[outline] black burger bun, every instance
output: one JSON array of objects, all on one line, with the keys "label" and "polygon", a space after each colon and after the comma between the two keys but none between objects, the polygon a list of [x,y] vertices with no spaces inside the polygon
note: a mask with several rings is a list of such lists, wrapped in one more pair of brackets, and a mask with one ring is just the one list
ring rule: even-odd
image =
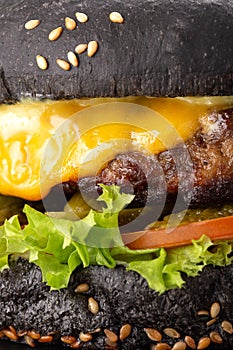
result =
[{"label": "black burger bun", "polygon": [[[61,344],[61,336],[70,335],[78,338],[80,332],[87,333],[93,332],[91,341],[82,342],[81,349],[93,349],[150,350],[152,346],[158,344],[155,337],[149,334],[148,328],[155,329],[161,334],[161,342],[165,343],[172,348],[176,343],[186,341],[190,345],[190,336],[195,342],[196,346],[200,345],[200,340],[207,337],[212,339],[207,350],[230,350],[233,345],[233,335],[229,333],[229,328],[226,323],[232,318],[233,301],[231,291],[232,287],[233,269],[232,265],[225,268],[206,267],[200,277],[188,279],[185,288],[172,290],[160,295],[150,289],[144,279],[134,272],[125,272],[124,267],[118,267],[110,270],[104,267],[95,266],[84,269],[79,269],[73,274],[68,288],[60,291],[50,291],[41,281],[41,272],[35,265],[31,265],[25,260],[20,260],[11,270],[7,270],[1,273],[0,285],[1,299],[0,327],[3,328],[13,323],[16,329],[36,329],[38,333],[45,335],[53,331],[53,344]],[[93,315],[87,307],[89,297],[99,302],[99,314]],[[125,324],[131,324],[131,334],[120,341],[120,331]],[[106,329],[115,333],[119,340],[108,347],[109,343],[105,333]],[[81,293],[74,292],[77,286],[85,283],[89,284],[89,291]],[[216,304],[221,305],[215,320],[212,313]],[[222,341],[213,341],[213,332],[217,332]],[[25,341],[24,337],[20,337],[18,341]],[[35,345],[43,345],[35,340]],[[101,331],[98,327],[102,324]],[[192,349],[188,345],[186,349]]]},{"label": "black burger bun", "polygon": [[[26,96],[55,99],[81,97],[142,95],[157,96],[233,95],[233,48],[232,44],[233,22],[233,1],[217,0],[206,1],[188,0],[173,1],[169,0],[130,0],[126,1],[98,0],[63,0],[57,1],[21,0],[2,1],[0,6],[1,14],[0,18],[1,34],[0,50],[1,54],[0,63],[1,74],[0,87],[0,102],[18,100]],[[67,60],[67,53],[74,50],[78,44],[91,42],[98,41],[98,52],[92,57],[88,57],[86,52],[79,56],[79,67],[65,71],[57,65],[56,58]],[[36,55],[41,55],[48,60],[48,69],[44,71],[38,68],[36,62]],[[64,28],[60,38],[55,41],[49,41],[48,36],[51,31],[60,26]],[[122,24],[110,22],[109,16],[112,11],[118,11],[125,20]],[[76,20],[77,26],[76,30],[66,30],[64,22],[66,16]],[[33,19],[40,20],[40,25],[32,30],[25,29],[25,23]],[[87,23],[79,23],[75,16],[75,12],[84,12],[88,17]]]},{"label": "black burger bun", "polygon": [[[233,96],[233,0],[38,0],[2,0],[0,6],[0,25],[1,29],[0,52],[0,103],[13,103],[27,97],[52,100],[94,97],[159,96]],[[98,350],[187,350],[191,349],[228,350],[233,349],[233,334],[232,319],[233,301],[232,294],[233,264],[225,267],[206,266],[202,274],[194,278],[184,276],[186,283],[184,287],[171,290],[161,295],[149,287],[145,279],[135,272],[127,271],[122,265],[113,269],[97,266],[78,268],[73,272],[68,288],[51,291],[42,280],[41,269],[21,257],[0,273],[0,350],[11,350],[10,341],[17,342],[15,350],[21,350],[21,346],[49,346]],[[90,58],[86,51],[77,55],[78,67],[72,66],[67,57],[68,52],[74,52],[78,44],[87,44],[93,41],[97,43],[96,51]],[[222,131],[232,115],[231,110],[225,113],[225,123],[221,113],[217,115]],[[49,33],[58,27],[62,27],[62,34],[54,41],[49,40]],[[118,12],[123,18],[122,23],[116,23],[108,17],[113,12]],[[76,11],[86,13],[88,20],[81,24],[75,16]],[[67,29],[64,22],[67,17],[75,20],[77,28]],[[38,26],[30,29],[26,26],[30,20],[38,20]],[[87,291],[77,292],[76,287],[83,283],[88,285]],[[57,65],[57,59],[66,60],[66,67]],[[38,64],[37,56],[44,58],[44,65]],[[232,126],[230,122],[227,131],[231,140]],[[221,138],[215,149],[220,150]],[[125,325],[129,331],[124,332]],[[213,186],[219,183],[218,178]],[[159,348],[160,343],[166,344]],[[228,190],[231,196],[230,184]]]}]

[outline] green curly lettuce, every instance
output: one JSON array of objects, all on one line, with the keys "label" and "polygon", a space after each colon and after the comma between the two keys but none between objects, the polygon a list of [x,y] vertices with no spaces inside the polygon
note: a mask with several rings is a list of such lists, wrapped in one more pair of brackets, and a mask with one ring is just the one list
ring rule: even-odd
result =
[{"label": "green curly lettuce", "polygon": [[69,282],[72,272],[79,266],[87,267],[91,265],[102,265],[112,269],[117,265],[124,265],[126,269],[137,272],[147,280],[149,287],[160,293],[173,288],[180,288],[184,283],[182,273],[193,277],[199,274],[206,265],[210,264],[218,266],[228,265],[233,261],[230,255],[232,251],[232,242],[228,241],[218,242],[213,242],[206,236],[202,236],[199,240],[193,241],[192,245],[168,250],[161,248],[146,250],[131,250],[123,244],[118,224],[118,216],[121,210],[132,201],[133,196],[121,193],[119,187],[102,185],[103,193],[98,200],[104,204],[101,212],[91,210],[85,218],[78,221],[54,218],[39,212],[27,205],[24,209],[28,222],[25,227],[21,228],[17,215],[6,221],[0,228],[0,270],[9,268],[10,257],[15,255],[26,255],[30,261],[40,267],[43,280],[52,290],[66,288]]}]

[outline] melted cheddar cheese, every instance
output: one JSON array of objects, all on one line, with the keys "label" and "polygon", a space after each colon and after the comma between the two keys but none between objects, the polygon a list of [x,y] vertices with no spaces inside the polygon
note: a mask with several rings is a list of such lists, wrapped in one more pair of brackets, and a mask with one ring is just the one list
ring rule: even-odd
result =
[{"label": "melted cheddar cheese", "polygon": [[20,197],[30,200],[38,200],[46,196],[52,187],[63,181],[76,180],[80,177],[96,174],[107,162],[118,154],[135,149],[155,154],[191,137],[199,127],[199,117],[212,110],[232,105],[232,98],[227,98],[223,100],[216,98],[199,99],[193,98],[186,99],[154,98],[138,97],[140,98],[112,99],[99,99],[63,101],[40,101],[26,100],[14,105],[0,105],[0,112],[0,194]]}]

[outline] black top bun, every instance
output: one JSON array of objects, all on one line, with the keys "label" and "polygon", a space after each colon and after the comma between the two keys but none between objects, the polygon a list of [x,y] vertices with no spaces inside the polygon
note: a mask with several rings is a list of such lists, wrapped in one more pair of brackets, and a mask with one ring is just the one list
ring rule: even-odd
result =
[{"label": "black top bun", "polygon": [[[233,47],[232,43],[233,23],[233,2],[224,0],[181,0],[177,1],[165,0],[62,0],[58,1],[38,0],[10,1],[2,1],[0,6],[1,14],[0,18],[1,34],[0,48],[1,58],[0,102],[16,100],[26,96],[57,99],[64,98],[110,96],[144,95],[159,96],[206,95],[233,95]],[[85,53],[79,56],[80,64],[78,68],[73,68],[69,71],[62,70],[56,63],[56,58],[67,59],[67,51],[73,51],[78,44],[96,40],[99,45],[99,51],[91,58]],[[61,25],[64,29],[62,36],[56,41],[50,42],[48,38],[49,31]],[[124,24],[112,23],[109,19],[109,15],[113,10],[121,13],[124,18]],[[48,60],[49,68],[44,71],[37,68],[36,55],[42,55]],[[67,16],[76,20],[79,28],[72,31],[65,29],[64,20]],[[38,19],[42,22],[34,30],[26,30],[24,24],[31,19]],[[89,19],[86,23],[78,23],[75,16],[75,12],[85,12]]]}]

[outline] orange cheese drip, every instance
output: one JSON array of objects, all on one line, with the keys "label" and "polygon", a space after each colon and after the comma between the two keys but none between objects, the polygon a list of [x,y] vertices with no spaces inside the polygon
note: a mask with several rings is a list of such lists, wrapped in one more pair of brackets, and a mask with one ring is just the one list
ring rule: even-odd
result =
[{"label": "orange cheese drip", "polygon": [[[171,135],[166,136],[166,128],[172,126],[184,141],[194,134],[199,125],[198,121],[200,116],[212,109],[216,108],[214,103],[198,100],[193,103],[189,100],[162,98],[153,98],[139,97],[141,98],[77,100],[67,101],[45,101],[45,102],[26,100],[14,105],[0,105],[0,194],[20,197],[30,200],[38,200],[47,195],[52,187],[63,181],[77,180],[78,176],[94,175],[105,163],[119,153],[136,148],[141,147],[152,153],[157,153],[168,147],[172,147],[178,140],[172,140]],[[111,122],[107,123],[109,117],[105,111],[104,105],[113,102],[122,102],[133,103],[135,107],[142,106],[146,107],[143,112],[143,121],[147,118],[146,114],[155,111],[155,119],[158,112],[166,122],[161,124],[162,143],[155,129],[150,130],[139,123],[137,116],[137,107],[126,123],[124,115],[120,116],[117,109],[111,113]],[[102,104],[101,113],[97,111],[96,116],[97,125],[95,125],[95,107]],[[92,115],[91,123],[88,117]]]}]

